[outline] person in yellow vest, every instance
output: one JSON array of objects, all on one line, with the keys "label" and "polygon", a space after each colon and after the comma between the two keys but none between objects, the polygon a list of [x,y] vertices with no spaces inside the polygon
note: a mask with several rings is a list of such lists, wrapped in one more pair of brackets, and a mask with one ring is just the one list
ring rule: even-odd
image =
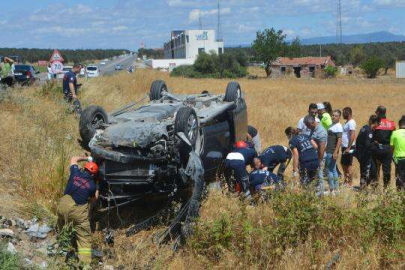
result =
[{"label": "person in yellow vest", "polygon": [[[98,168],[97,164],[93,162],[91,157],[82,157],[72,157],[70,164],[70,176],[63,196],[59,202],[57,211],[58,215],[58,232],[60,233],[65,225],[73,225],[75,232],[77,241],[78,253],[78,257],[80,261],[86,264],[90,264],[92,252],[91,247],[91,232],[89,218],[89,207],[88,203],[90,199],[98,199],[98,192],[94,178],[98,172]],[[88,161],[81,170],[79,167],[78,163],[84,161]]]},{"label": "person in yellow vest", "polygon": [[390,139],[390,144],[393,151],[393,157],[395,165],[396,185],[397,189],[405,189],[405,114],[399,121],[398,126],[399,124],[399,129],[394,131],[393,132]]},{"label": "person in yellow vest", "polygon": [[317,106],[318,111],[318,115],[320,119],[320,122],[324,129],[327,131],[332,124],[332,120],[331,116],[327,111],[326,113],[325,107],[323,103],[318,103]]}]

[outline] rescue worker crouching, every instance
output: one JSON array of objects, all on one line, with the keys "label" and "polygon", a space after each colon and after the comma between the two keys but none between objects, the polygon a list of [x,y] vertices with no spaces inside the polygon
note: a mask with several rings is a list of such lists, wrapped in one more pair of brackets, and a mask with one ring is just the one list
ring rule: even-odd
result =
[{"label": "rescue worker crouching", "polygon": [[280,145],[275,145],[267,148],[261,153],[262,154],[255,159],[255,167],[260,167],[264,168],[272,173],[278,165],[277,177],[280,181],[280,185],[284,185],[284,173],[292,157],[292,150],[287,147]]},{"label": "rescue worker crouching", "polygon": [[262,190],[269,188],[274,185],[276,189],[280,186],[281,182],[279,177],[275,174],[269,171],[267,167],[265,167],[263,162],[262,157],[256,157],[254,160],[255,170],[250,173],[249,177],[250,187],[254,192],[254,193],[259,192]]},{"label": "rescue worker crouching", "polygon": [[[90,199],[98,200],[98,192],[94,178],[98,172],[98,165],[92,161],[91,157],[72,157],[70,163],[70,176],[64,192],[64,196],[60,199],[57,210],[58,216],[58,232],[59,234],[65,225],[73,225],[77,242],[78,253],[78,257],[80,261],[86,264],[91,264],[91,231],[89,217],[89,207],[88,203]],[[79,169],[78,162],[89,161],[85,164],[83,169]]]},{"label": "rescue worker crouching", "polygon": [[238,141],[235,145],[235,149],[226,156],[225,163],[225,177],[227,180],[228,187],[231,191],[235,191],[233,187],[235,183],[233,183],[230,181],[232,173],[233,172],[235,178],[236,184],[239,184],[242,192],[249,192],[249,178],[248,173],[245,166],[249,165],[253,166],[253,160],[257,155],[255,150],[248,147],[247,143],[243,141]]}]

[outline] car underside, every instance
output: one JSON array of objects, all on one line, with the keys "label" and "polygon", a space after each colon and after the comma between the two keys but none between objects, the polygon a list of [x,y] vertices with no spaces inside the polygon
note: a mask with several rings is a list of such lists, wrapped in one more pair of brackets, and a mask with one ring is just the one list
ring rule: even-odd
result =
[{"label": "car underside", "polygon": [[90,106],[83,111],[80,121],[80,131],[84,146],[90,150],[100,168],[100,194],[104,207],[120,207],[140,201],[156,201],[160,198],[167,199],[179,197],[185,198],[183,207],[181,221],[190,220],[198,214],[199,203],[205,183],[214,180],[221,171],[222,163],[235,141],[246,138],[247,122],[246,106],[239,83],[232,82],[228,85],[225,95],[212,95],[208,93],[192,95],[176,95],[169,92],[164,81],[154,81],[151,87],[149,102],[139,107],[139,103],[135,102],[108,115],[99,106]]}]

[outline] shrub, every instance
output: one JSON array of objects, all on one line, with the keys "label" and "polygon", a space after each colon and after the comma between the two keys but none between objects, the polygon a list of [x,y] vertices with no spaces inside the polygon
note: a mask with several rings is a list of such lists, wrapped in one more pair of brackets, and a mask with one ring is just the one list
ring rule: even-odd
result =
[{"label": "shrub", "polygon": [[202,74],[211,74],[216,73],[217,69],[217,65],[214,60],[214,58],[213,56],[203,52],[204,53],[200,53],[195,62],[193,66],[194,66],[195,70],[201,73]]},{"label": "shrub", "polygon": [[368,78],[377,78],[375,77],[379,74],[379,70],[384,67],[384,61],[381,59],[375,56],[371,56],[373,57],[368,58],[364,63],[360,65],[360,68],[362,68]]},{"label": "shrub", "polygon": [[174,77],[183,77],[194,78],[198,78],[202,77],[202,74],[199,72],[195,70],[194,66],[190,65],[182,65],[184,66],[180,66],[173,69],[170,75]]},{"label": "shrub", "polygon": [[326,77],[331,78],[332,78],[336,76],[338,70],[336,69],[338,68],[328,65],[329,66],[325,67],[324,72]]},{"label": "shrub", "polygon": [[237,78],[244,77],[248,75],[247,67],[247,58],[246,54],[242,52],[238,53],[227,53],[219,55],[213,53],[209,54],[202,52],[198,57],[195,62],[193,66],[181,66],[176,68],[172,70],[171,76],[177,77],[181,76],[191,78]]}]

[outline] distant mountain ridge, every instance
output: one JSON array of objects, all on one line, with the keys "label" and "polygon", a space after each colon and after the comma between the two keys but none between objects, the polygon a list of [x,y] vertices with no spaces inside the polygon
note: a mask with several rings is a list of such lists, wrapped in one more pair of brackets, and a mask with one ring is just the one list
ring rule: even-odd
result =
[{"label": "distant mountain ridge", "polygon": [[[361,44],[365,43],[386,42],[400,42],[405,41],[405,36],[401,35],[396,35],[386,31],[379,31],[381,32],[376,32],[365,34],[343,35],[342,38],[342,43],[347,44]],[[325,37],[317,37],[304,39],[300,40],[302,45],[312,45],[321,44],[319,45],[328,44],[333,44],[337,43],[336,40],[336,36],[327,36]]]},{"label": "distant mountain ridge", "polygon": [[[396,35],[391,33],[387,31],[381,31],[379,32],[374,32],[366,34],[362,34],[344,35],[342,37],[342,43],[347,44],[358,44],[382,42],[405,42],[405,35]],[[336,44],[336,36],[327,36],[323,37],[305,38],[300,40],[302,45],[317,45],[332,44]],[[245,47],[250,47],[252,44],[242,44],[240,45],[231,45],[225,46],[230,48]]]}]

